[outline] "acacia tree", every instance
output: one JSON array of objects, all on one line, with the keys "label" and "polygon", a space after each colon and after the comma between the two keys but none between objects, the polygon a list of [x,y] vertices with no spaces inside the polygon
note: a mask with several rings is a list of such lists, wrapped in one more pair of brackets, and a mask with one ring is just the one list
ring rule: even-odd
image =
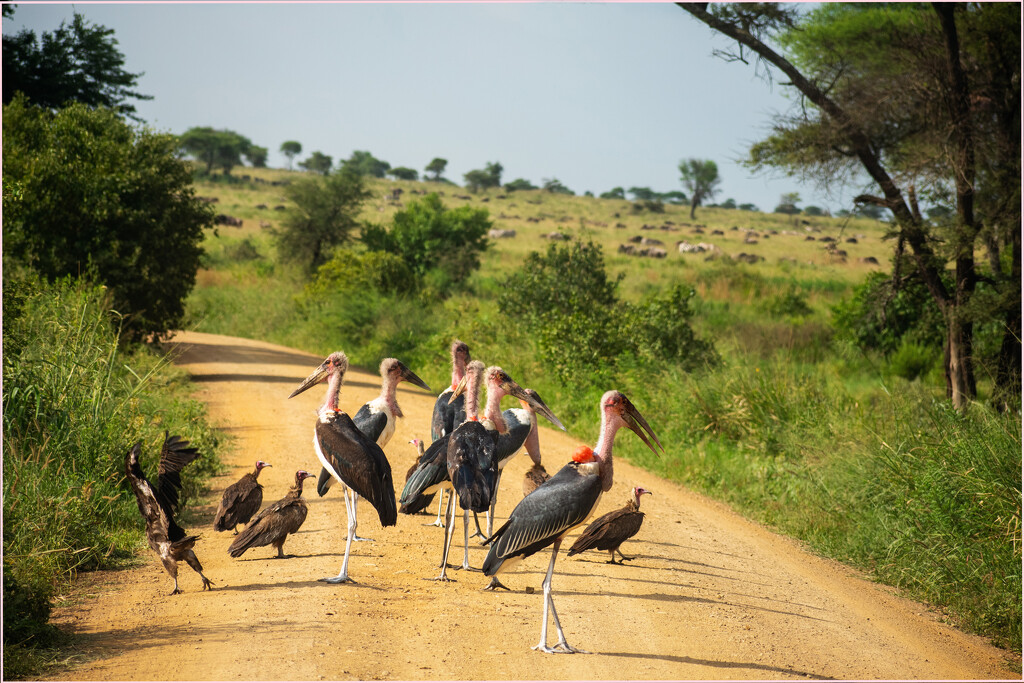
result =
[{"label": "acacia tree", "polygon": [[691,193],[691,219],[695,219],[696,208],[701,205],[705,199],[712,199],[718,191],[720,180],[716,163],[711,160],[701,160],[693,158],[680,162],[679,169],[683,186]]},{"label": "acacia tree", "polygon": [[210,174],[215,166],[222,169],[225,175],[229,175],[232,168],[242,163],[242,155],[249,155],[252,144],[248,138],[230,130],[218,130],[208,126],[191,128],[178,138],[181,149],[206,165],[206,174]]},{"label": "acacia tree", "polygon": [[299,166],[307,170],[323,175],[327,175],[333,163],[332,157],[319,151],[314,151],[308,159],[299,162]]},{"label": "acacia tree", "polygon": [[[974,333],[979,314],[999,320],[1004,328],[996,375],[996,404],[1005,407],[1020,400],[1020,33],[1020,5],[995,3],[876,6],[827,4],[803,17],[776,4],[718,5],[679,3],[682,8],[707,25],[737,42],[738,48],[725,57],[746,62],[748,53],[754,55],[769,77],[776,69],[803,97],[792,114],[776,118],[773,135],[750,150],[753,167],[776,167],[818,178],[823,183],[852,180],[856,173],[866,174],[882,195],[863,193],[854,201],[891,211],[897,239],[893,278],[899,281],[907,268],[924,284],[946,323],[944,359],[947,395],[961,411],[976,395]],[[957,209],[947,225],[926,220],[919,209],[918,192],[950,200]],[[989,285],[995,294],[984,307],[975,297],[979,284]],[[988,272],[980,272],[974,254],[983,247],[988,252]],[[952,265],[952,283],[944,277]]]},{"label": "acacia tree", "polygon": [[302,145],[297,141],[286,141],[281,144],[280,149],[281,153],[285,155],[288,160],[288,169],[292,171],[292,165],[295,157],[302,152]]},{"label": "acacia tree", "polygon": [[442,158],[434,158],[425,168],[427,173],[433,174],[433,177],[429,179],[436,182],[442,180],[442,177],[447,165],[448,161]]}]

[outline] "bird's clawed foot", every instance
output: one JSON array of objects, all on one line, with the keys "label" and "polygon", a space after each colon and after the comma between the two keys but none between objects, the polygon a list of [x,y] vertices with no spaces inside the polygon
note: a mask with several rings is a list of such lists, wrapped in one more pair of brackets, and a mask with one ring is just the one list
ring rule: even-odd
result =
[{"label": "bird's clawed foot", "polygon": [[357,536],[353,536],[352,540],[355,542],[356,541],[373,541],[373,539],[371,538],[366,538]]},{"label": "bird's clawed foot", "polygon": [[497,576],[493,576],[490,583],[485,587],[481,590],[488,591],[493,591],[499,589],[503,589],[507,591],[511,592],[509,588],[503,584],[498,580]]},{"label": "bird's clawed foot", "polygon": [[431,526],[444,528],[445,526],[444,522],[440,520],[435,520],[434,522],[426,523],[423,524],[423,526]]},{"label": "bird's clawed foot", "polygon": [[472,572],[483,572],[482,568],[476,568],[472,567],[467,564],[464,564],[454,568],[460,570],[464,570]]},{"label": "bird's clawed foot", "polygon": [[168,595],[177,595],[182,593],[182,592],[178,587],[174,587],[176,588]]},{"label": "bird's clawed foot", "polygon": [[332,584],[351,583],[355,584],[356,582],[347,575],[340,575],[333,577],[327,577],[319,579],[318,581]]},{"label": "bird's clawed foot", "polygon": [[424,580],[428,580],[446,582],[456,582],[455,580],[450,578],[446,574],[442,573],[442,574],[436,577],[429,579],[425,578]]},{"label": "bird's clawed foot", "polygon": [[538,643],[538,645],[532,647],[532,649],[554,654],[571,654],[575,653],[590,654],[589,652],[572,647],[565,641],[561,641],[554,646],[550,647],[543,643]]},{"label": "bird's clawed foot", "polygon": [[208,579],[204,575],[202,578],[203,586],[203,590],[212,590],[214,583]]}]

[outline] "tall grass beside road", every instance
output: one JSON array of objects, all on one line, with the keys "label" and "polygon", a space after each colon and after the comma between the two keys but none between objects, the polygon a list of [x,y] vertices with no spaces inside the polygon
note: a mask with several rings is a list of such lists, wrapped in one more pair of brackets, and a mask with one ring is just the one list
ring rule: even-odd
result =
[{"label": "tall grass beside road", "polygon": [[[53,643],[55,632],[47,623],[52,602],[78,570],[112,567],[131,559],[145,545],[142,520],[132,493],[123,480],[124,454],[136,439],[144,441],[144,470],[154,478],[164,430],[181,435],[198,447],[204,456],[184,472],[182,508],[202,490],[208,477],[217,470],[216,439],[205,422],[203,405],[186,397],[185,376],[161,358],[142,348],[128,353],[118,348],[116,329],[102,289],[66,282],[46,286],[34,279],[5,279],[3,310],[3,506],[4,678],[28,676],[40,662],[32,653]],[[187,529],[187,514],[181,516]]]}]

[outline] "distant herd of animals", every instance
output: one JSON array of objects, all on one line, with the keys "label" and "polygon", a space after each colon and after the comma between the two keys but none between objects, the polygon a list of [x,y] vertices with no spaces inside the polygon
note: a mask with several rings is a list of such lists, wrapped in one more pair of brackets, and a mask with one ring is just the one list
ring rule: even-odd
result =
[{"label": "distant herd of animals", "polygon": [[[432,415],[430,446],[413,439],[420,453],[397,500],[390,465],[383,449],[395,433],[396,419],[403,417],[395,395],[398,383],[405,381],[431,392],[429,386],[399,360],[390,357],[381,362],[382,393],[351,416],[339,407],[339,397],[349,360],[343,352],[333,352],[290,394],[289,399],[323,382],[328,388],[314,425],[313,447],[322,467],[318,476],[299,469],[288,495],[261,510],[263,493],[258,474],[271,464],[258,459],[253,470],[225,489],[213,523],[216,531],[237,531],[228,551],[236,559],[253,547],[272,546],[282,558],[284,541],[301,527],[309,511],[302,496],[304,480],[317,476],[316,491],[323,497],[336,482],[341,484],[348,520],[345,554],[339,574],[319,580],[334,584],[354,582],[349,573],[350,550],[357,537],[357,503],[363,498],[373,506],[383,527],[396,525],[398,512],[412,515],[425,510],[439,495],[437,526],[445,528],[440,573],[434,580],[446,581],[456,499],[463,512],[464,544],[463,569],[469,569],[469,514],[486,513],[486,534],[476,520],[477,533],[489,549],[481,570],[491,579],[485,590],[506,589],[497,576],[521,560],[549,547],[552,553],[543,584],[542,636],[534,648],[549,653],[584,652],[567,643],[552,601],[551,582],[558,551],[566,534],[588,521],[613,483],[613,447],[617,430],[627,426],[656,454],[665,450],[644,417],[621,391],[609,390],[600,399],[601,420],[596,446],[581,446],[558,472],[549,477],[541,462],[538,433],[538,414],[564,431],[564,427],[536,392],[522,387],[501,368],[471,359],[468,344],[455,339],[451,346],[452,382],[437,398]],[[178,594],[177,565],[183,560],[201,576],[204,591],[213,587],[194,551],[197,535],[189,535],[173,520],[183,468],[199,456],[198,450],[179,437],[165,435],[154,488],[139,465],[140,441],[125,455],[125,473],[146,523],[147,540],[174,581],[173,595]],[[610,563],[633,559],[622,554],[619,546],[638,532],[644,517],[639,510],[641,496],[650,491],[634,486],[627,505],[595,519],[568,550],[570,556],[592,549],[610,552]],[[504,524],[494,531],[492,521],[503,467],[523,449],[534,463],[523,479],[523,497]],[[559,640],[549,647],[547,634],[549,609]],[[507,395],[517,399],[522,407],[501,411],[501,399]],[[487,389],[483,412],[479,411],[481,388]]]}]

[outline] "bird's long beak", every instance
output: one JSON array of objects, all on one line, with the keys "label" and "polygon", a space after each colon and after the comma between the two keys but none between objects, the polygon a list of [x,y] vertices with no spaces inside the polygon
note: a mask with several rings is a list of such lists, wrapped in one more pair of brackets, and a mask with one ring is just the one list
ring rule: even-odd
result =
[{"label": "bird's long beak", "polygon": [[406,366],[400,362],[401,375],[401,379],[411,383],[430,392],[432,392],[431,388],[420,378]]},{"label": "bird's long beak", "polygon": [[310,375],[287,397],[291,398],[305,391],[326,379],[328,375],[328,367],[326,361]]},{"label": "bird's long beak", "polygon": [[542,400],[535,392],[529,392],[513,381],[505,383],[504,388],[509,395],[526,402],[539,414],[543,416],[559,428],[566,431],[564,426]]},{"label": "bird's long beak", "polygon": [[468,373],[463,375],[463,376],[453,391],[448,403],[450,404],[455,401],[456,398],[461,395],[465,392],[468,384]]},{"label": "bird's long beak", "polygon": [[661,455],[651,443],[651,439],[664,453],[664,448],[646,420],[629,400],[624,398],[625,404],[622,416],[628,427],[641,438],[642,441],[657,455]]}]

